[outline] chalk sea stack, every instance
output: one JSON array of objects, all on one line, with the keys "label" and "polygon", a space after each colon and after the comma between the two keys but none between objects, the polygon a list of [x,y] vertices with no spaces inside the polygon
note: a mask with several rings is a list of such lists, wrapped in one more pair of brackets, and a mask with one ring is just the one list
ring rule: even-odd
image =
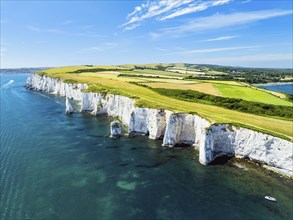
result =
[{"label": "chalk sea stack", "polygon": [[70,102],[68,97],[66,97],[66,112],[65,110],[66,114],[72,114],[73,112],[73,108]]},{"label": "chalk sea stack", "polygon": [[116,138],[121,136],[121,130],[122,132],[121,126],[119,122],[120,121],[113,121],[112,123],[111,121],[110,127],[111,137]]}]

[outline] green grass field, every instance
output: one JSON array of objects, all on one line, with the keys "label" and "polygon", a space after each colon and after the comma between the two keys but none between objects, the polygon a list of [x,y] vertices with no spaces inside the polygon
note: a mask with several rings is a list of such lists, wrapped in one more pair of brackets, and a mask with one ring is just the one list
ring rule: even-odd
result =
[{"label": "green grass field", "polygon": [[293,106],[291,102],[282,99],[262,90],[259,90],[255,88],[246,87],[242,86],[238,86],[221,84],[214,84],[214,85],[218,90],[222,96],[227,97],[243,99],[249,101],[259,102],[263,103],[279,105]]},{"label": "green grass field", "polygon": [[[105,67],[105,71],[100,73],[89,73],[91,72],[75,74],[69,73],[82,68],[98,68],[96,67],[80,67],[64,67],[51,69],[43,71],[40,73],[56,78],[72,82],[77,82],[86,83],[90,86],[89,91],[98,92],[105,92],[122,95],[130,97],[135,97],[137,105],[146,107],[168,109],[177,112],[197,113],[211,122],[218,123],[232,123],[277,136],[291,140],[293,139],[293,126],[292,121],[260,116],[231,110],[216,106],[190,102],[179,100],[161,95],[147,88],[129,83],[131,81],[140,80],[146,82],[145,78],[140,79],[136,77],[133,78],[129,77],[118,77],[117,73],[110,71],[107,75],[107,70],[111,69],[111,67]],[[170,80],[173,82],[184,82],[184,80]],[[231,89],[229,93],[234,93]],[[164,79],[156,79],[160,81]],[[264,92],[264,95],[269,94]],[[279,102],[283,101],[281,98]]]},{"label": "green grass field", "polygon": [[137,75],[141,75],[146,74],[146,75],[163,76],[173,77],[182,78],[188,76],[187,74],[182,74],[166,71],[154,70],[148,69],[144,69],[142,70],[126,71],[125,72],[125,73],[130,74]]}]

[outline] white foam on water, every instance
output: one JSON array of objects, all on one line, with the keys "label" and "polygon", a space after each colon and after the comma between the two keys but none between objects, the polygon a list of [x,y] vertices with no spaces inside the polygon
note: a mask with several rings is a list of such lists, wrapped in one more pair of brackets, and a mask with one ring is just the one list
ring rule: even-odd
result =
[{"label": "white foam on water", "polygon": [[4,89],[8,87],[10,87],[8,86],[14,83],[14,80],[9,80],[8,83],[5,84],[1,87]]}]

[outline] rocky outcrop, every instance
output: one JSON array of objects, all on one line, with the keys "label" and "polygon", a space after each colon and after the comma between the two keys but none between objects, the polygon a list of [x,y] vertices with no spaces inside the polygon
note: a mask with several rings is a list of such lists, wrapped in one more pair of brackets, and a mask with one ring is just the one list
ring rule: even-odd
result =
[{"label": "rocky outcrop", "polygon": [[218,156],[225,155],[249,158],[276,168],[288,174],[293,172],[293,147],[291,142],[275,137],[248,129],[244,128],[239,128],[225,124],[221,125],[216,125],[199,116],[185,113],[175,113],[165,110],[135,107],[135,100],[123,96],[111,94],[106,95],[97,93],[85,92],[87,88],[87,84],[70,84],[62,82],[58,79],[33,74],[27,79],[26,86],[31,89],[58,94],[81,102],[81,111],[88,111],[95,115],[104,114],[111,116],[118,117],[128,128],[128,134],[138,134],[149,135],[149,139],[158,139],[163,138],[163,146],[173,147],[177,145],[192,145],[199,148],[199,161],[203,164],[208,164]]},{"label": "rocky outcrop", "polygon": [[110,133],[111,133],[110,137],[116,138],[121,136],[122,130],[121,126],[119,122],[120,121],[113,121],[112,123],[111,121],[110,128]]},{"label": "rocky outcrop", "polygon": [[66,104],[66,109],[65,113],[68,114],[72,114],[73,112],[73,108],[70,102],[69,103],[69,99],[70,98],[66,97],[66,101],[65,106]]}]

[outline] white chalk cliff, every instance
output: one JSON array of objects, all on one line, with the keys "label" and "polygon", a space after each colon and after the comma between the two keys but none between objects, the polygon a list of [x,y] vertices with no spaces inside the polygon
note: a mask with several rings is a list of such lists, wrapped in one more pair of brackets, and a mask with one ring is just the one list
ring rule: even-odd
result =
[{"label": "white chalk cliff", "polygon": [[272,167],[278,168],[278,170],[288,175],[293,176],[293,146],[292,142],[245,128],[240,128],[226,124],[216,125],[196,115],[181,113],[175,113],[165,110],[135,107],[135,100],[123,96],[110,94],[106,95],[88,92],[82,92],[89,87],[85,84],[73,84],[65,83],[58,79],[33,74],[26,80],[26,87],[35,90],[58,94],[81,102],[81,111],[88,111],[95,115],[104,114],[111,116],[118,117],[128,128],[128,134],[142,134],[149,135],[150,139],[163,139],[163,146],[173,147],[176,145],[191,145],[199,147],[199,162],[206,165],[219,156],[226,155],[247,158],[260,162]]},{"label": "white chalk cliff", "polygon": [[65,113],[68,114],[72,114],[73,112],[73,108],[67,96],[66,99],[66,103],[65,101],[66,108]]}]

